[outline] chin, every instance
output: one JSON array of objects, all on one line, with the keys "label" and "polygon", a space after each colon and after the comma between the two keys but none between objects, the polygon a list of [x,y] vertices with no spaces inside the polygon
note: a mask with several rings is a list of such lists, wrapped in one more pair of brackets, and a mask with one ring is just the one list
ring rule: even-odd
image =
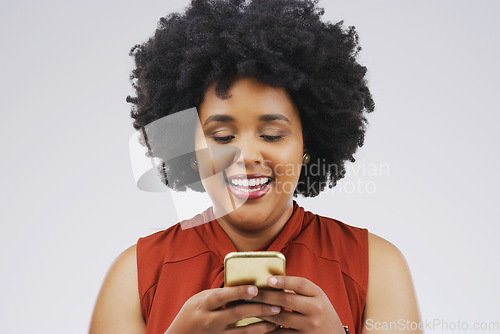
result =
[{"label": "chin", "polygon": [[232,222],[237,225],[244,229],[252,230],[261,228],[265,225],[265,221],[271,216],[273,210],[267,210],[264,208],[253,208],[251,204],[247,202],[240,207],[235,210],[235,211],[228,214],[228,215]]}]

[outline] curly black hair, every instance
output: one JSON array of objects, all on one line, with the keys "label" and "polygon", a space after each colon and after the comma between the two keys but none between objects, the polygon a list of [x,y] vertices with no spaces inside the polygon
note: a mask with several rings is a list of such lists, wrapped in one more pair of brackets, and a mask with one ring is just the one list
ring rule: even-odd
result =
[{"label": "curly black hair", "polygon": [[[134,129],[142,129],[148,124],[165,116],[193,107],[199,106],[207,89],[212,83],[217,82],[216,93],[221,99],[228,98],[227,93],[235,77],[252,77],[267,85],[284,89],[298,108],[302,124],[305,145],[311,157],[311,163],[303,167],[295,193],[308,197],[316,196],[327,186],[331,188],[345,175],[345,160],[354,161],[353,153],[363,145],[367,122],[365,114],[374,110],[374,103],[365,78],[366,69],[357,62],[356,57],[361,48],[358,43],[358,36],[354,27],[343,28],[343,21],[334,24],[320,20],[325,11],[318,7],[316,0],[193,0],[184,13],[174,13],[160,19],[155,34],[143,45],[135,45],[129,53],[135,58],[136,67],[132,72],[130,78],[137,97],[127,97],[127,101],[133,104],[131,113]],[[187,167],[187,159],[163,165],[164,183],[174,189],[184,190],[187,183],[181,178],[193,179],[193,170]],[[153,148],[151,154],[158,155]]]}]

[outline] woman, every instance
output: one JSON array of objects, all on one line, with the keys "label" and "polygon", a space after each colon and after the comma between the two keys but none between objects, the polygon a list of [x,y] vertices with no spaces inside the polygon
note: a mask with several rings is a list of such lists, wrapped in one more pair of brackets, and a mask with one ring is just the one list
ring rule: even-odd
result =
[{"label": "woman", "polygon": [[[134,128],[143,132],[143,139],[151,154],[164,160],[161,171],[166,184],[176,190],[193,189],[208,192],[214,207],[191,219],[144,238],[120,255],[107,275],[96,305],[90,331],[96,333],[345,333],[345,325],[352,332],[419,332],[413,325],[419,322],[418,309],[409,271],[402,255],[392,244],[364,230],[306,212],[292,200],[294,195],[315,196],[344,176],[344,160],[354,161],[353,154],[363,142],[366,121],[364,114],[373,110],[374,105],[364,78],[366,69],[357,63],[355,57],[359,49],[354,28],[344,30],[341,22],[334,25],[320,21],[322,12],[313,1],[273,0],[245,2],[195,0],[183,15],[175,14],[161,19],[154,37],[131,50],[137,66],[132,75],[138,97],[128,99],[133,105]],[[287,259],[287,276],[273,277],[267,282],[279,291],[263,291],[251,286],[223,287],[223,258],[229,251],[274,250],[283,252]],[[165,152],[177,144],[169,141],[165,148],[158,131],[144,131],[150,124],[193,106],[197,107],[200,125],[187,132],[194,137],[194,155],[172,160],[165,159]],[[264,322],[237,328],[230,326],[238,319],[259,316]],[[213,167],[223,159],[212,152],[227,147],[235,147],[222,168]],[[243,299],[249,303],[226,307],[229,302]],[[194,175],[201,177],[202,190],[192,182]]]}]

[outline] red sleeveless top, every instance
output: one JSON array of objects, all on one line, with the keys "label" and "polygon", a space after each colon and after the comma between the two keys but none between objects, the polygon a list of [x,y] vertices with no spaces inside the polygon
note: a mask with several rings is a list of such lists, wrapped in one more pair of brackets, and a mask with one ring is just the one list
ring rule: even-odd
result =
[{"label": "red sleeveless top", "polygon": [[[146,334],[163,334],[169,327],[187,299],[199,292],[208,289],[222,287],[224,282],[224,258],[227,253],[237,251],[230,239],[214,218],[212,208],[188,220],[183,221],[169,228],[138,240],[137,246],[138,284],[142,313],[147,325]],[[368,230],[354,227],[333,219],[319,216],[305,210],[294,202],[293,214],[278,235],[260,250],[279,251],[286,256],[286,275],[304,277],[318,285],[326,294],[344,325],[348,325],[352,334],[360,334],[362,326],[362,316],[365,304],[368,281]]]}]

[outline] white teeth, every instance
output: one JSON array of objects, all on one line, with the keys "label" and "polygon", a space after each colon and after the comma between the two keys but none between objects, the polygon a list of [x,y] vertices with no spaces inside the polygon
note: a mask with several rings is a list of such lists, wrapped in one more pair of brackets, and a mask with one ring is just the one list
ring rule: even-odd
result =
[{"label": "white teeth", "polygon": [[[269,178],[265,177],[261,177],[263,178],[242,179],[230,179],[231,183],[235,186],[244,187],[252,187],[256,186],[263,185],[269,181]],[[259,189],[248,189],[242,188],[240,189],[246,191],[251,192]]]},{"label": "white teeth", "polygon": [[268,178],[258,178],[256,179],[255,180],[255,185],[258,185],[266,183],[267,179]]}]

